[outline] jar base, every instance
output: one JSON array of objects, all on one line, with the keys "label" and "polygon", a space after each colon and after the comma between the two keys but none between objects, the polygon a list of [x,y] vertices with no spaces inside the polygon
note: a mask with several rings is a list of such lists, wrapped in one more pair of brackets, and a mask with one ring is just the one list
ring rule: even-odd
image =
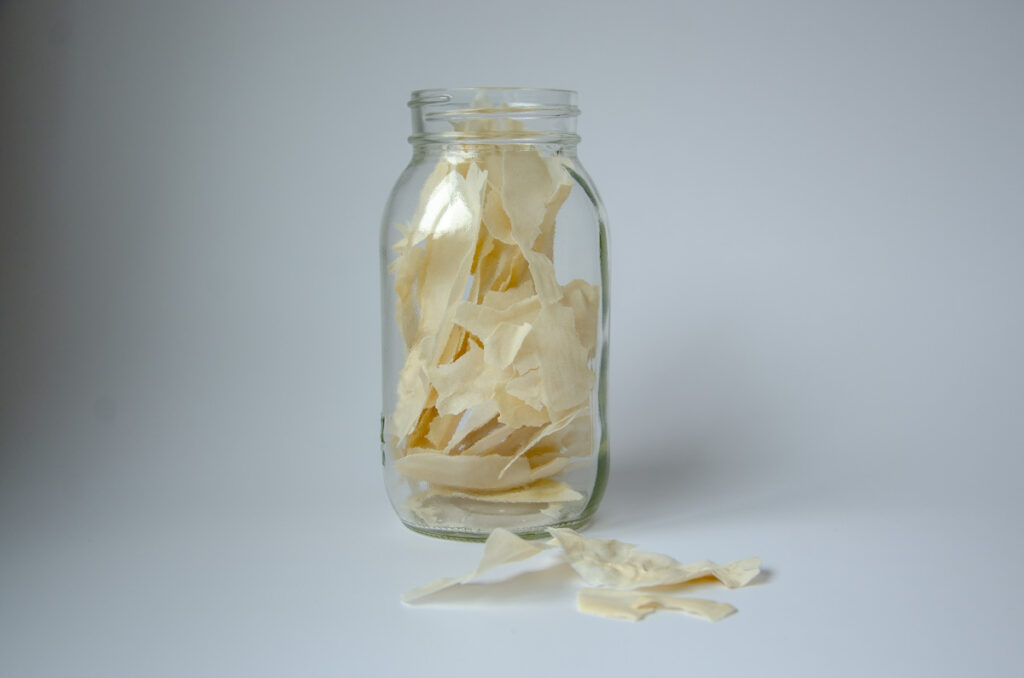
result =
[{"label": "jar base", "polygon": [[[491,531],[479,531],[470,529],[430,527],[402,520],[405,526],[414,532],[431,537],[448,540],[470,542],[484,542],[489,536]],[[532,526],[520,528],[512,527],[506,528],[521,538],[531,540],[549,538],[548,528],[567,528],[578,530],[586,526],[591,522],[593,515],[593,510],[573,519],[560,521],[540,526]]]}]

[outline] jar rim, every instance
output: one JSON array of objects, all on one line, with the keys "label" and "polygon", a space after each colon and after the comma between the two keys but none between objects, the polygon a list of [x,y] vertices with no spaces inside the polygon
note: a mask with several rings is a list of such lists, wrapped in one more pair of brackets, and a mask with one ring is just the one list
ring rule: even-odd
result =
[{"label": "jar rim", "polygon": [[551,143],[573,146],[580,141],[576,131],[576,119],[580,113],[577,103],[577,94],[574,90],[516,87],[444,88],[414,90],[408,105],[412,112],[413,134],[409,139],[413,144],[428,143],[515,143]]},{"label": "jar rim", "polygon": [[407,106],[413,108],[430,105],[453,103],[459,99],[468,98],[470,102],[478,94],[497,94],[502,99],[513,99],[524,104],[530,102],[554,104],[558,103],[575,108],[578,92],[570,89],[498,86],[483,86],[481,87],[428,88],[413,90]]}]

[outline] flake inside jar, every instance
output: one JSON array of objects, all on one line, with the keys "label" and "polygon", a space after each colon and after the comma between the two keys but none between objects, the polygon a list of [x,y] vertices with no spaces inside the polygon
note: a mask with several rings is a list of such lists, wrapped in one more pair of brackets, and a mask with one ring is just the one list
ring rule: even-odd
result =
[{"label": "flake inside jar", "polygon": [[[388,437],[397,469],[414,490],[408,507],[425,525],[446,523],[451,515],[423,510],[425,500],[437,504],[443,496],[465,504],[473,493],[504,492],[503,506],[519,503],[534,510],[535,524],[550,524],[562,507],[587,501],[575,488],[557,495],[547,490],[573,466],[572,460],[594,454],[593,398],[600,295],[598,286],[577,278],[561,286],[555,273],[554,240],[558,213],[573,189],[566,159],[546,157],[532,146],[495,144],[468,156],[442,157],[424,183],[414,221],[400,227],[403,237],[394,244],[395,259],[390,264],[397,299],[396,316],[407,350],[397,387],[397,403],[388,421]],[[495,132],[508,121],[473,121],[475,133]],[[478,529],[491,523],[473,524],[472,511],[462,511],[459,528]]]}]

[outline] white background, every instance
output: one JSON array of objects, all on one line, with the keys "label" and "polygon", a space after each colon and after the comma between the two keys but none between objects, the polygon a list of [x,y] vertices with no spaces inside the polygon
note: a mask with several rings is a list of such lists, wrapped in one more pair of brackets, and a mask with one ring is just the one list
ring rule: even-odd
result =
[{"label": "white background", "polygon": [[[647,675],[1014,675],[1022,663],[1021,515],[1024,444],[1024,91],[1024,8],[1013,2],[505,2],[501,3],[3,2],[0,11],[0,676]],[[481,547],[430,540],[403,529],[385,500],[379,465],[378,221],[389,189],[409,157],[407,93],[414,88],[485,85],[569,87],[580,91],[580,154],[606,201],[612,229],[611,478],[607,497],[588,535],[623,539],[684,559],[762,557],[770,574],[752,589],[706,592],[740,610],[716,625],[664,612],[637,624],[586,617],[574,611],[574,582],[548,575],[446,595],[437,606],[405,608],[398,598],[408,588],[471,569]]]}]

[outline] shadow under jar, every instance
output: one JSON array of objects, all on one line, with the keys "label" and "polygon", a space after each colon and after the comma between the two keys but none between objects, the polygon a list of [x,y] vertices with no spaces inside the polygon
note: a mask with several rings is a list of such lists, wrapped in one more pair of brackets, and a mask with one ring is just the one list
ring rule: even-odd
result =
[{"label": "shadow under jar", "polygon": [[411,100],[413,158],[393,188],[384,214],[381,237],[383,348],[382,460],[388,497],[403,523],[417,532],[453,539],[480,540],[500,526],[526,537],[542,537],[550,526],[580,527],[591,518],[604,492],[609,465],[605,410],[608,310],[607,238],[604,213],[596,188],[577,158],[576,92],[502,87],[414,91]]}]

